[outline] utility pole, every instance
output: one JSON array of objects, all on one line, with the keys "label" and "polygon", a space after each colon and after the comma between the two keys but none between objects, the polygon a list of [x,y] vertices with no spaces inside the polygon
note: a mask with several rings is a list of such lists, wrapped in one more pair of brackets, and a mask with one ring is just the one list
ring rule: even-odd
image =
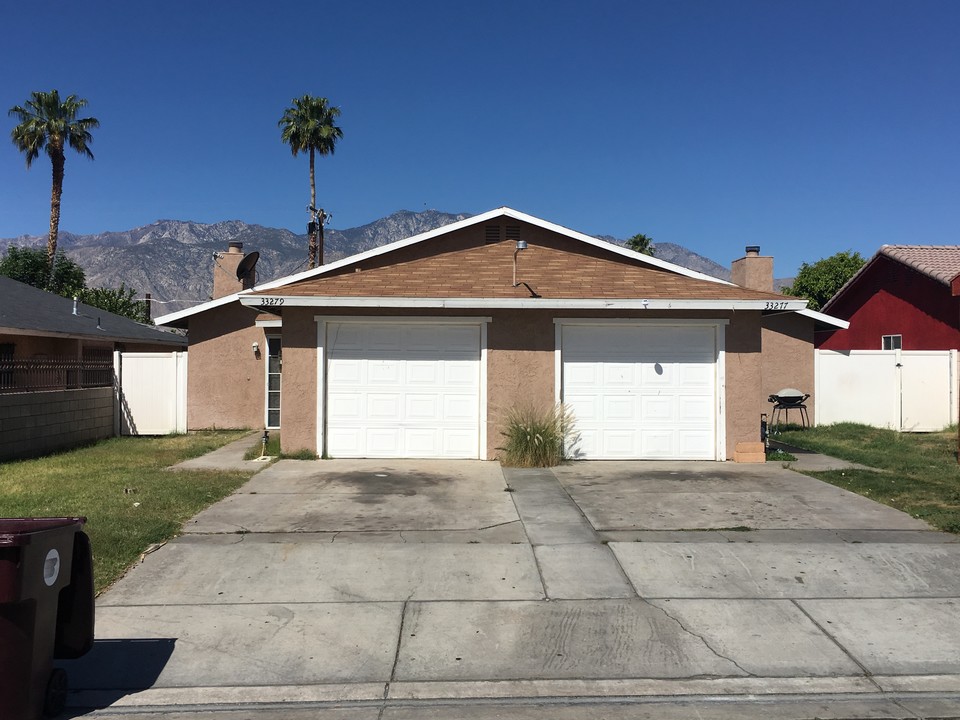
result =
[{"label": "utility pole", "polygon": [[308,233],[310,237],[309,246],[309,268],[311,269],[324,264],[324,234],[323,227],[331,218],[333,214],[328,214],[321,208],[317,208],[312,205],[308,205],[307,208],[310,213],[312,218],[307,227]]}]

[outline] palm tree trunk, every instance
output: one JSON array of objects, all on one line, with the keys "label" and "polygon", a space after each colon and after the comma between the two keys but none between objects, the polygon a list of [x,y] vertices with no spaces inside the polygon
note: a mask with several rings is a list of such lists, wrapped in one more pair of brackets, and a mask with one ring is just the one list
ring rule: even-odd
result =
[{"label": "palm tree trunk", "polygon": [[[317,264],[318,246],[318,224],[323,221],[318,217],[315,211],[312,216],[315,222],[314,232],[311,235],[309,241],[309,269],[315,268]],[[311,199],[311,208],[316,208],[315,175],[315,152],[312,146],[309,151],[309,164]]]},{"label": "palm tree trunk", "polygon": [[51,156],[52,166],[52,183],[51,206],[49,232],[47,248],[47,257],[49,269],[52,276],[57,248],[59,224],[60,220],[61,202],[64,173],[65,158],[62,152],[52,152]]}]

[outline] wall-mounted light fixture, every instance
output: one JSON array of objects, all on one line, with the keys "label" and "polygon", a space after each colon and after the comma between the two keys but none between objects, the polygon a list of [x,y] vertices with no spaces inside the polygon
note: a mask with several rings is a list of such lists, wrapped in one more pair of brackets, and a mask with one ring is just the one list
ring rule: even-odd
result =
[{"label": "wall-mounted light fixture", "polygon": [[255,356],[259,353],[259,343],[255,341],[252,344],[252,350]]}]

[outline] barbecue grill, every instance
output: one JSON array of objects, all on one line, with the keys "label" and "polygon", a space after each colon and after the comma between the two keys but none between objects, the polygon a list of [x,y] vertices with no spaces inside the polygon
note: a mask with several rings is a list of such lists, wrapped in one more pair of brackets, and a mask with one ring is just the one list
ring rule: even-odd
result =
[{"label": "barbecue grill", "polygon": [[771,426],[779,427],[783,415],[789,423],[789,411],[798,409],[803,427],[809,427],[809,419],[807,409],[804,403],[810,395],[794,388],[785,388],[769,396],[768,401],[774,405],[771,418]]}]

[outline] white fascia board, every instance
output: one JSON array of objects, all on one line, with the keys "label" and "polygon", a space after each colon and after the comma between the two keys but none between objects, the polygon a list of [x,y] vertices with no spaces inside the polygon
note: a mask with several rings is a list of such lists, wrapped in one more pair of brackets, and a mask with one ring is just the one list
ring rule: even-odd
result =
[{"label": "white fascia board", "polygon": [[[165,315],[160,316],[154,319],[155,325],[163,325],[174,322],[201,312],[225,305],[235,301],[240,297],[240,293],[239,292],[213,300],[179,311]],[[249,290],[243,292],[250,292]]]},{"label": "white fascia board", "polygon": [[282,327],[282,319],[269,319],[265,320],[256,320],[255,323],[256,327],[269,328],[278,328]]},{"label": "white fascia board", "polygon": [[244,306],[262,309],[275,309],[282,307],[396,308],[475,309],[573,309],[606,310],[762,310],[799,311],[805,308],[807,300],[760,300],[670,299],[601,299],[487,298],[431,298],[385,297],[301,296],[272,296],[246,295],[239,298]]},{"label": "white fascia board", "polygon": [[824,313],[804,308],[806,309],[798,311],[798,314],[812,319],[819,322],[833,326],[840,329],[849,329],[850,322]]}]

